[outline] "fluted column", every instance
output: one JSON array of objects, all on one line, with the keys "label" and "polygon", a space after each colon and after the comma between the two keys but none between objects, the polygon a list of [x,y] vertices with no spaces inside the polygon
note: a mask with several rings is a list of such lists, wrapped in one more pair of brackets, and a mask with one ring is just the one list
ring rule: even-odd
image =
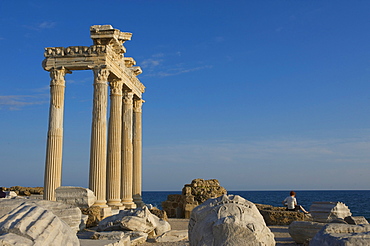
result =
[{"label": "fluted column", "polygon": [[107,145],[106,141],[107,133],[107,82],[109,74],[108,70],[104,68],[94,68],[94,89],[93,104],[91,141],[90,160],[89,188],[95,193],[96,199],[94,206],[107,207],[106,202],[106,153]]},{"label": "fluted column", "polygon": [[134,103],[133,109],[134,113],[133,117],[134,121],[133,130],[133,201],[138,207],[142,207],[144,204],[142,200],[142,143],[142,109],[143,99],[136,99]]},{"label": "fluted column", "polygon": [[122,195],[121,193],[122,203],[125,208],[136,208],[135,204],[133,202],[132,192],[133,162],[133,146],[132,142],[133,126],[133,93],[125,91],[123,97],[123,101],[122,134],[122,166],[121,189]]},{"label": "fluted column", "polygon": [[50,81],[50,97],[49,120],[46,154],[44,181],[44,193],[43,198],[46,200],[56,201],[55,189],[61,186],[62,170],[62,158],[63,136],[63,128],[64,106],[65,80],[65,74],[70,71],[63,68],[57,69],[54,68],[50,70],[51,83]]},{"label": "fluted column", "polygon": [[122,125],[122,90],[123,82],[120,80],[115,80],[110,83],[110,112],[108,134],[107,173],[107,201],[108,205],[114,207],[118,207],[122,206],[120,197],[121,197],[120,191],[121,181],[121,147]]}]

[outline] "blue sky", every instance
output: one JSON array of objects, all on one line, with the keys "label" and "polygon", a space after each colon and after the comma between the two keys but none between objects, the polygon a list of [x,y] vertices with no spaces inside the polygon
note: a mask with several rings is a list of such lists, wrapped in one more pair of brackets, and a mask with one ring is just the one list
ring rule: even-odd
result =
[{"label": "blue sky", "polygon": [[[145,86],[143,113],[143,190],[178,190],[195,178],[217,178],[227,190],[356,189],[370,189],[370,161],[370,3],[366,1],[299,1],[293,0],[255,1],[103,1],[0,1],[0,127],[1,131],[0,144],[1,186],[42,186],[44,169],[49,103],[49,75],[41,66],[45,47],[90,46],[89,26],[99,24],[109,24],[122,31],[133,33],[132,40],[125,43],[126,55],[134,58],[144,71],[139,78]],[[88,178],[93,76],[91,71],[77,71],[67,76],[64,127],[63,185],[88,186]]]}]

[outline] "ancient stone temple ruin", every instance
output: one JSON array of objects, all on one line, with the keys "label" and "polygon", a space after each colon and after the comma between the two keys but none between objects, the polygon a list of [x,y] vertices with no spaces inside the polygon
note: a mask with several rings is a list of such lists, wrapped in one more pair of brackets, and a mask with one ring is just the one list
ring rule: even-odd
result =
[{"label": "ancient stone temple ruin", "polygon": [[[92,70],[94,75],[94,84],[91,137],[89,187],[95,194],[97,200],[94,205],[103,208],[114,207],[122,209],[127,208],[134,208],[138,205],[142,205],[141,193],[142,145],[142,94],[145,88],[137,77],[142,71],[133,58],[124,56],[126,50],[122,43],[131,39],[132,34],[115,29],[109,25],[96,25],[90,27],[90,34],[94,44],[90,46],[51,47],[45,48],[43,68],[50,73],[51,80],[50,85],[50,105],[44,183],[44,200],[55,200],[55,189],[61,186],[62,162],[64,96],[65,86],[65,75],[74,70]],[[109,119],[107,123],[108,87],[110,91],[110,99]]]}]

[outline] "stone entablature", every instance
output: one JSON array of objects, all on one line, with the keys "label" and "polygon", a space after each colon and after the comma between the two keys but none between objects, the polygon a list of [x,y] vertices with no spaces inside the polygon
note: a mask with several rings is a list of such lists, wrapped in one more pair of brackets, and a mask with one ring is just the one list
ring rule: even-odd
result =
[{"label": "stone entablature", "polygon": [[[142,205],[141,192],[141,157],[142,153],[141,118],[142,93],[145,91],[145,87],[136,76],[142,73],[141,67],[136,66],[135,60],[131,57],[124,57],[126,49],[123,45],[125,41],[131,40],[132,34],[115,29],[110,25],[95,25],[90,27],[90,35],[94,45],[87,46],[51,47],[45,48],[43,66],[45,70],[50,72],[50,99],[49,124],[46,156],[44,188],[45,188],[44,199],[55,200],[55,189],[61,186],[61,180],[64,104],[65,75],[74,70],[93,70],[94,75],[93,112],[91,138],[89,188],[95,193],[96,199],[95,205],[105,209],[109,206],[117,208],[134,208],[133,194],[134,192],[136,205]],[[110,118],[107,123],[108,113]],[[107,108],[110,104],[109,113]],[[108,86],[110,93],[108,97]]]}]

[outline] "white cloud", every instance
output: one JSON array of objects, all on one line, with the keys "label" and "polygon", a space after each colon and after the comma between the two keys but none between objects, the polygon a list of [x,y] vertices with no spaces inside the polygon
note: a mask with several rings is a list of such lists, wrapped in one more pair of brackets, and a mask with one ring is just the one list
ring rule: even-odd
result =
[{"label": "white cloud", "polygon": [[54,22],[45,21],[41,23],[38,25],[39,30],[40,29],[50,29],[55,27],[56,23]]},{"label": "white cloud", "polygon": [[141,66],[142,68],[146,68],[153,69],[158,66],[164,61],[160,59],[154,59],[150,58],[148,59],[147,59],[142,62],[141,61]]},{"label": "white cloud", "polygon": [[44,104],[48,102],[47,97],[46,95],[42,94],[38,95],[33,95],[35,96],[29,95],[16,95],[0,96],[0,110],[19,110],[26,106]]},{"label": "white cloud", "polygon": [[138,64],[143,68],[144,72],[143,76],[154,77],[162,77],[175,76],[181,74],[193,72],[204,69],[209,69],[213,67],[209,65],[193,66],[194,62],[193,61],[191,65],[185,64],[181,61],[178,60],[181,55],[180,51],[169,54],[158,53],[151,56],[151,57],[144,60]]},{"label": "white cloud", "polygon": [[56,22],[46,21],[32,25],[25,25],[24,27],[28,28],[27,29],[39,31],[43,30],[50,29],[54,28],[56,26]]}]

